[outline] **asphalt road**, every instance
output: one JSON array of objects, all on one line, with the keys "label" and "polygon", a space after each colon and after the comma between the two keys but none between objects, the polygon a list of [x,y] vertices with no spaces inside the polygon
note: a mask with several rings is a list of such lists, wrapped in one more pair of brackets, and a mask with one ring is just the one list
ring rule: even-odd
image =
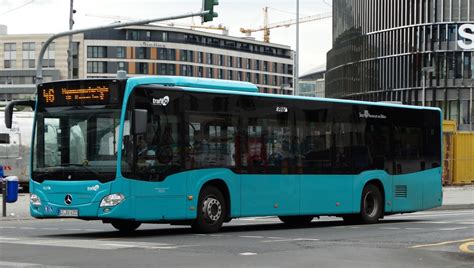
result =
[{"label": "asphalt road", "polygon": [[272,267],[452,267],[474,267],[474,210],[452,210],[450,211],[430,211],[386,217],[379,225],[345,225],[337,218],[326,217],[314,220],[310,226],[303,228],[290,228],[280,223],[277,218],[250,218],[234,220],[224,226],[221,232],[216,234],[193,234],[188,227],[164,225],[144,225],[132,235],[124,236],[114,230],[111,226],[97,222],[88,222],[68,219],[58,220],[40,220],[6,221],[0,222],[0,267],[41,267],[45,266],[116,267]]}]

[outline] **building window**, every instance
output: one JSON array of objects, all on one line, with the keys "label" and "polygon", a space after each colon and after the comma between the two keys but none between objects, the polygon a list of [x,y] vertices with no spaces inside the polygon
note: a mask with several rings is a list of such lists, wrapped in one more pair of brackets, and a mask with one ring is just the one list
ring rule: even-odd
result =
[{"label": "building window", "polygon": [[224,73],[223,69],[219,69],[218,72],[218,79],[223,79]]},{"label": "building window", "polygon": [[175,49],[158,48],[158,53],[160,61],[161,60],[168,60],[172,61],[176,60],[176,53]]},{"label": "building window", "polygon": [[248,72],[246,74],[246,80],[247,82],[251,82],[251,74],[252,73]]},{"label": "building window", "polygon": [[98,62],[94,61],[94,62],[89,61],[88,63],[87,61],[87,72],[90,73],[107,73],[107,63],[105,62]]},{"label": "building window", "polygon": [[224,64],[224,56],[223,55],[219,55],[218,60],[218,64],[219,66],[223,66]]},{"label": "building window", "polygon": [[107,56],[107,47],[103,46],[88,46],[87,49],[87,57],[90,58],[106,58]]},{"label": "building window", "polygon": [[274,62],[276,63],[273,63],[273,70],[272,71],[276,73],[278,73],[278,63]]},{"label": "building window", "polygon": [[186,50],[180,50],[180,59],[181,61],[192,62],[194,61],[194,51]]},{"label": "building window", "polygon": [[209,53],[206,53],[206,63],[209,64],[213,64],[213,54]]},{"label": "building window", "polygon": [[233,57],[231,56],[227,56],[227,66],[229,67],[233,67]]},{"label": "building window", "polygon": [[255,84],[259,84],[260,82],[260,76],[257,72],[255,75],[255,80],[254,78]]},{"label": "building window", "polygon": [[4,58],[5,56],[4,63],[5,68],[16,68],[16,44],[14,43],[5,43],[4,46]]},{"label": "building window", "polygon": [[203,77],[204,75],[203,71],[204,73],[204,71],[202,66],[199,66],[198,68],[198,72],[197,76],[199,77]]},{"label": "building window", "polygon": [[267,72],[268,70],[268,62],[267,61],[263,61],[263,71]]},{"label": "building window", "polygon": [[150,48],[146,47],[137,47],[136,50],[136,58],[139,59],[150,59]]},{"label": "building window", "polygon": [[203,52],[198,52],[197,55],[197,62],[199,63],[203,63]]},{"label": "building window", "polygon": [[233,80],[233,71],[232,70],[228,70],[227,73],[227,79],[229,80]]},{"label": "building window", "polygon": [[264,74],[266,75],[263,75],[263,84],[267,85],[268,83],[268,75]]},{"label": "building window", "polygon": [[117,47],[117,58],[125,58],[126,56],[126,51],[125,47]]},{"label": "building window", "polygon": [[214,69],[212,68],[208,68],[207,77],[208,78],[213,78],[214,74],[212,73],[214,73]]},{"label": "building window", "polygon": [[251,59],[246,59],[246,69],[251,69]]},{"label": "building window", "polygon": [[148,74],[148,63],[147,63],[140,62],[136,63],[136,66],[137,74]]},{"label": "building window", "polygon": [[51,68],[55,67],[55,43],[50,43],[45,53],[42,63],[42,67],[47,68]]},{"label": "building window", "polygon": [[137,30],[127,30],[127,40],[139,40],[139,31]]},{"label": "building window", "polygon": [[238,81],[242,81],[242,73],[243,72],[239,71],[237,73],[237,79]]},{"label": "building window", "polygon": [[125,66],[125,62],[118,62],[118,70],[126,70]]},{"label": "building window", "polygon": [[240,58],[237,58],[237,68],[242,68],[242,58],[238,57]]},{"label": "building window", "polygon": [[255,60],[255,70],[260,70],[260,61],[259,60]]},{"label": "building window", "polygon": [[35,66],[35,43],[33,42],[26,42],[22,44],[23,56],[23,68],[34,68]]},{"label": "building window", "polygon": [[161,34],[162,40],[164,42],[168,42],[168,33],[166,32],[162,32],[162,36]]}]

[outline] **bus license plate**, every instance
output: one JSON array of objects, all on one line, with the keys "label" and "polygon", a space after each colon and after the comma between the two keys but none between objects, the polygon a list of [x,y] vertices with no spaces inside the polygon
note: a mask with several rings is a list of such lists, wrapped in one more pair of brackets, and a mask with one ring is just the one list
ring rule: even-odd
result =
[{"label": "bus license plate", "polygon": [[59,216],[62,217],[77,217],[78,215],[78,210],[68,210],[60,209],[59,212]]}]

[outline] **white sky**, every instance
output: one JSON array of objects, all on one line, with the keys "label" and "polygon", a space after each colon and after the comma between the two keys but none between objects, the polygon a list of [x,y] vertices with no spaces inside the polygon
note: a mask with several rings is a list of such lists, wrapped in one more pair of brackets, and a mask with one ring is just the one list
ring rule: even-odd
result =
[{"label": "white sky", "polygon": [[[74,29],[97,26],[111,23],[115,20],[108,18],[100,18],[86,15],[112,16],[127,17],[139,19],[155,18],[181,14],[200,10],[202,4],[201,0],[176,0],[172,1],[160,0],[73,0],[76,11]],[[0,0],[0,24],[8,25],[8,34],[49,33],[53,33],[68,30],[69,0]],[[296,18],[296,0],[219,0],[219,5],[214,9],[219,13],[219,17],[207,24],[212,25],[221,24],[228,27],[232,36],[244,36],[239,31],[240,27],[249,28],[257,28],[263,24],[263,7],[269,6],[269,22],[273,23]],[[332,48],[332,21],[330,18],[306,23],[300,25],[300,75],[315,67],[325,63],[327,51]],[[330,12],[332,0],[300,0],[300,17]],[[295,26],[287,28],[271,29],[270,42],[288,45],[295,49]],[[189,18],[174,22],[176,23],[192,25],[193,21]],[[252,33],[258,40],[262,40],[263,32]],[[200,18],[194,17],[195,24],[200,24]]]}]

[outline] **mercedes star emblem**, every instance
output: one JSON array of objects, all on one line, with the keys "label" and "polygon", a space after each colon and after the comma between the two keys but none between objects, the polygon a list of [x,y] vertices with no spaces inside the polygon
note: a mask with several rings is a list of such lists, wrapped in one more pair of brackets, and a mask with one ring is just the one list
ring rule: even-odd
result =
[{"label": "mercedes star emblem", "polygon": [[64,200],[67,205],[70,205],[72,202],[72,196],[69,194],[66,195]]}]

